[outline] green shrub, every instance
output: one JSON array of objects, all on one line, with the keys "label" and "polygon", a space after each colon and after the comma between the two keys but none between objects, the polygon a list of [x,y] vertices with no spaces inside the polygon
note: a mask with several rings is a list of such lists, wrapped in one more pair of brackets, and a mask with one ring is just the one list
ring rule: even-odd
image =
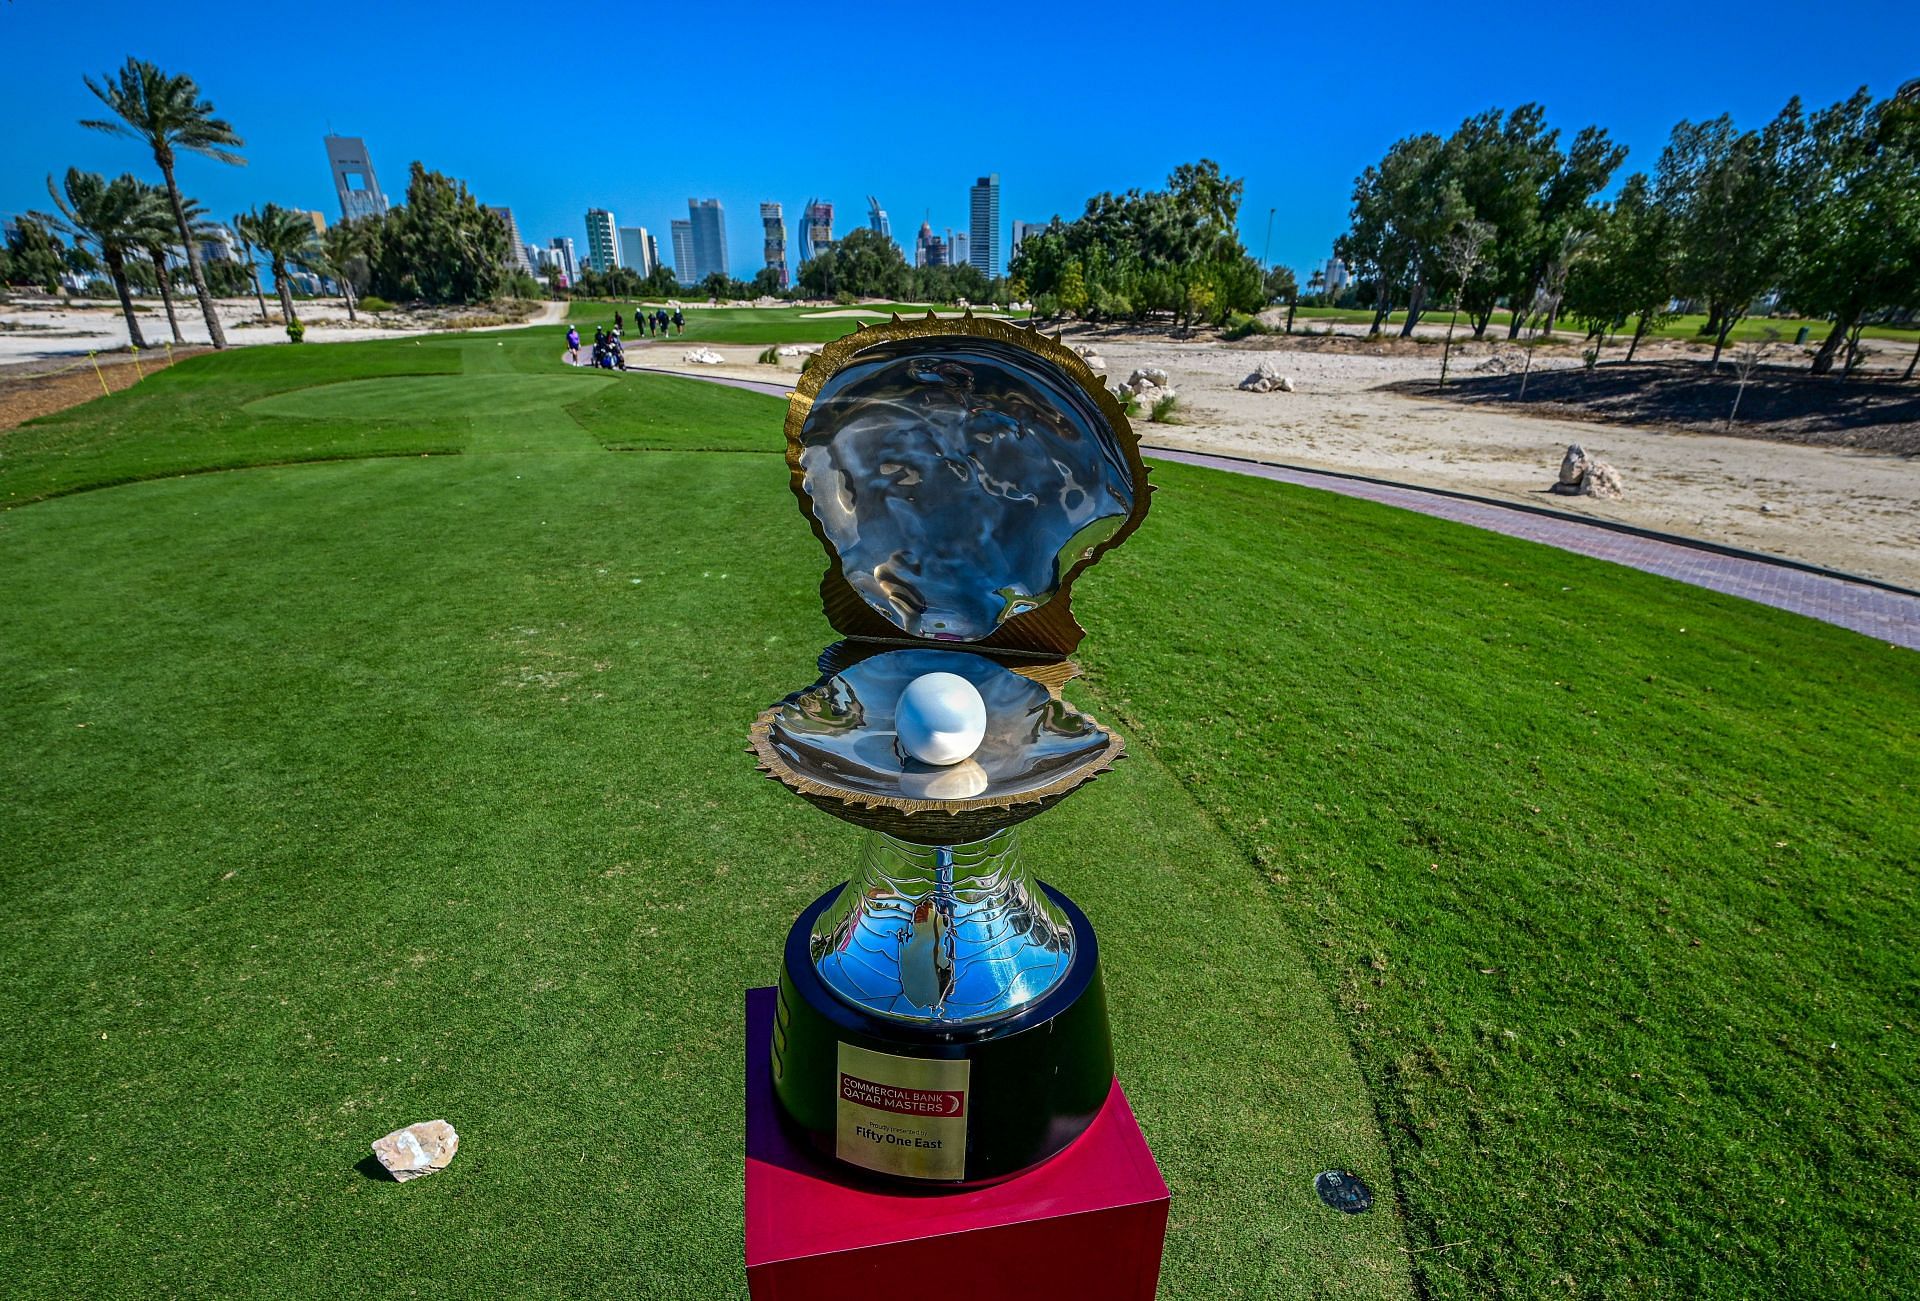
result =
[{"label": "green shrub", "polygon": [[835,295],[834,301],[837,305],[845,307],[856,305],[858,300],[854,294],[843,291]]},{"label": "green shrub", "polygon": [[765,348],[758,358],[760,364],[779,366],[780,360],[778,345]]},{"label": "green shrub", "polygon": [[1239,313],[1230,313],[1222,337],[1226,340],[1236,340],[1255,335],[1267,335],[1273,333],[1272,328],[1257,317]]},{"label": "green shrub", "polygon": [[384,298],[374,295],[367,295],[358,300],[358,309],[372,313],[393,311],[393,304]]},{"label": "green shrub", "polygon": [[285,328],[289,339],[293,343],[298,344],[303,342],[305,327],[299,320],[295,319],[288,322]]},{"label": "green shrub", "polygon": [[1150,419],[1157,423],[1174,424],[1180,422],[1175,418],[1178,407],[1178,396],[1169,394],[1156,400],[1151,410]]}]

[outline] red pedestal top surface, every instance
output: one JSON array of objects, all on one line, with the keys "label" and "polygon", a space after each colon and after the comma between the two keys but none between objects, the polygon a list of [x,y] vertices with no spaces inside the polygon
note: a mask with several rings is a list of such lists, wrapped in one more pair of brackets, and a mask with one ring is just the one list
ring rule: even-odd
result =
[{"label": "red pedestal top surface", "polygon": [[1170,1195],[1117,1081],[1091,1127],[1062,1153],[1028,1172],[987,1188],[948,1192],[899,1191],[860,1181],[797,1143],[781,1125],[770,1077],[769,1047],[776,994],[771,987],[747,991],[745,1222],[745,1252],[747,1269],[783,1261],[1166,1201]]}]

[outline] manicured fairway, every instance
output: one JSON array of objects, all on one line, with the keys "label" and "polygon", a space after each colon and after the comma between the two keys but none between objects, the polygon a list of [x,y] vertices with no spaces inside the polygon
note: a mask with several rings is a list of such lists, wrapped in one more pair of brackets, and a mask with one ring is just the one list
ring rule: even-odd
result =
[{"label": "manicured fairway", "polygon": [[[691,343],[752,343],[829,342],[851,332],[861,324],[883,319],[896,309],[904,316],[925,315],[926,305],[862,304],[854,309],[815,305],[773,308],[688,308],[684,313],[684,334],[671,336],[676,341],[683,337]],[[622,301],[583,300],[570,303],[568,320],[590,334],[593,325],[612,326],[616,309],[630,322],[636,305]],[[630,340],[638,337],[630,324],[622,336]],[[869,314],[865,317],[844,315],[852,310]],[[996,308],[982,307],[982,312],[999,312]]]},{"label": "manicured fairway", "polygon": [[[753,772],[745,728],[761,705],[809,682],[828,632],[817,611],[818,554],[785,486],[778,401],[682,381],[545,372],[546,347],[450,343],[461,376],[504,417],[440,391],[444,377],[328,381],[281,399],[244,398],[264,440],[303,410],[322,428],[386,381],[399,408],[452,432],[466,453],[172,478],[62,498],[0,515],[0,601],[18,614],[0,650],[5,788],[0,1114],[14,1145],[0,1194],[9,1209],[0,1267],[27,1291],[143,1294],[201,1289],[276,1295],[731,1295],[740,1293],[741,993],[772,980],[790,919],[852,864],[859,839]],[[1145,753],[1032,830],[1032,859],[1100,919],[1124,1074],[1179,1199],[1167,1278],[1185,1291],[1304,1296],[1342,1281],[1359,1295],[1404,1296],[1409,1276],[1394,1216],[1340,1217],[1317,1205],[1310,1179],[1329,1164],[1366,1170],[1390,1198],[1391,1170],[1333,1008],[1289,943],[1279,905],[1167,771]],[[368,1142],[396,1124],[440,1115],[462,1130],[463,1152],[447,1175],[400,1187],[359,1170]],[[530,415],[512,378],[575,388],[608,439],[757,443],[765,455],[610,451],[563,407]],[[288,388],[320,349],[278,351]]]},{"label": "manicured fairway", "polygon": [[[742,746],[754,710],[813,678],[821,558],[785,487],[778,401],[692,382],[559,369],[552,329],[431,341],[262,349],[189,360],[131,391],[0,437],[0,502],[71,493],[0,513],[0,981],[0,1116],[13,1156],[0,1180],[0,1271],[23,1295],[739,1295],[741,990],[769,981],[790,918],[851,863],[858,837],[755,774]],[[1920,660],[1825,625],[1511,540],[1286,486],[1161,465],[1154,514],[1075,594],[1089,633],[1076,701],[1127,731],[1135,758],[1031,826],[1028,853],[1101,927],[1123,1077],[1175,1193],[1164,1292],[1175,1296],[1908,1295],[1920,1288],[1916,907]],[[465,1139],[448,1173],[403,1187],[365,1175],[366,1143],[397,1124],[445,1115]],[[1372,1215],[1340,1217],[1313,1199],[1311,1176],[1333,1165],[1360,1170],[1382,1194]],[[209,475],[202,468],[357,457]]]}]

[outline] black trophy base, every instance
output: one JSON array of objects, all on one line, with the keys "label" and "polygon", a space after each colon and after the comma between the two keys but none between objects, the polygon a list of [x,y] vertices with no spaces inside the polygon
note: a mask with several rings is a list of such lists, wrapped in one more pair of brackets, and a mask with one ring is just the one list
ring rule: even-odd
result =
[{"label": "black trophy base", "polygon": [[1115,1071],[1095,934],[1086,917],[1065,895],[1040,885],[1073,928],[1075,953],[1067,975],[1047,996],[1012,1017],[976,1026],[934,1031],[875,1016],[839,1000],[818,977],[808,950],[816,918],[841,892],[830,889],[801,914],[789,933],[778,993],[771,1049],[775,1093],[785,1117],[819,1152],[875,1177],[934,1189],[981,1186],[1014,1176],[1061,1152],[1091,1124],[1107,1099]]}]

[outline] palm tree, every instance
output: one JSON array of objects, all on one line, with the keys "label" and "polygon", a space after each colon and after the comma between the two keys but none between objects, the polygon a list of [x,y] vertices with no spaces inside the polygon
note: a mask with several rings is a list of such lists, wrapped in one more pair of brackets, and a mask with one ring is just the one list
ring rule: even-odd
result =
[{"label": "palm tree", "polygon": [[186,207],[177,185],[174,170],[177,150],[196,153],[238,166],[246,161],[232,151],[244,143],[228,123],[213,116],[213,110],[192,79],[183,75],[168,76],[151,63],[129,57],[115,78],[111,73],[97,82],[88,76],[84,83],[115,115],[115,119],[81,120],[84,127],[139,139],[149,146],[162,173],[181,242],[185,247],[189,271],[215,349],[226,347],[226,340],[207,284],[197,244],[192,237]]},{"label": "palm tree", "polygon": [[98,253],[121,302],[132,347],[146,348],[134,311],[125,268],[127,253],[138,247],[150,216],[137,179],[127,174],[109,183],[101,175],[70,168],[65,178],[64,195],[49,175],[46,184],[58,214],[29,214],[44,225],[65,234],[77,242],[91,244]]},{"label": "palm tree", "polygon": [[312,220],[307,214],[268,203],[261,208],[244,215],[251,241],[269,257],[271,269],[281,301],[285,321],[290,326],[297,323],[289,281],[289,265],[309,266],[319,259]]},{"label": "palm tree", "polygon": [[356,298],[351,279],[351,262],[366,252],[367,242],[366,232],[356,221],[341,221],[320,234],[319,242],[326,273],[338,282],[344,295],[351,322],[357,322]]},{"label": "palm tree", "polygon": [[252,284],[255,290],[262,324],[269,324],[269,319],[258,272],[253,234],[251,213],[241,213],[232,218],[232,225],[236,236],[241,242]]},{"label": "palm tree", "polygon": [[[143,223],[140,245],[153,265],[174,342],[181,345],[186,342],[179,326],[172,293],[167,250],[173,239],[173,224],[165,191],[161,187],[145,182],[135,181],[141,190],[146,207],[148,220]],[[204,208],[193,199],[187,198],[185,205],[191,229],[196,236],[203,233]]]}]

